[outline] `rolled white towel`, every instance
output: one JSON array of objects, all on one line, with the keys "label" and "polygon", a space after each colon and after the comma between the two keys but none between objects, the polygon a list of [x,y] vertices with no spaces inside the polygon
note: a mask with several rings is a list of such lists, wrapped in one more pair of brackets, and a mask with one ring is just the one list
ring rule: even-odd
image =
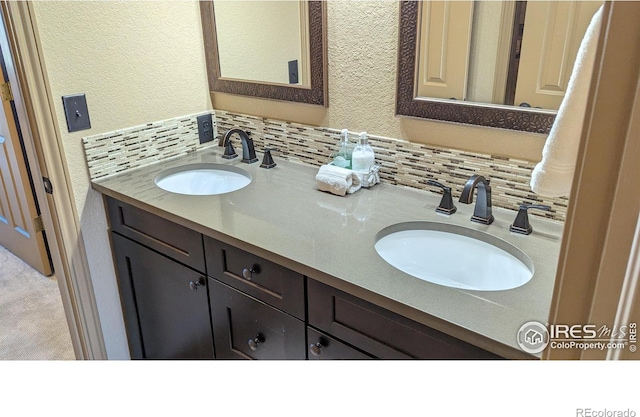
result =
[{"label": "rolled white towel", "polygon": [[336,195],[342,196],[356,192],[361,188],[361,183],[359,177],[351,170],[331,165],[322,165],[319,170],[316,176],[316,180],[318,187],[321,191],[326,191]]}]

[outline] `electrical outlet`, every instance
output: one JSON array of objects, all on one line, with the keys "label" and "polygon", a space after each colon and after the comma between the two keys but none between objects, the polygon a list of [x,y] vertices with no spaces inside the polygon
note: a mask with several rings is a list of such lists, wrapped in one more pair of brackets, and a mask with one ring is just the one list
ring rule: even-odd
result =
[{"label": "electrical outlet", "polygon": [[198,129],[199,139],[199,143],[202,144],[214,140],[214,128],[211,114],[204,114],[206,115],[201,115],[197,117]]},{"label": "electrical outlet", "polygon": [[85,94],[74,94],[76,95],[63,96],[62,99],[67,123],[68,131],[72,132],[91,128],[87,104]]},{"label": "electrical outlet", "polygon": [[298,60],[288,61],[289,79],[289,84],[297,84],[299,83],[298,68]]}]

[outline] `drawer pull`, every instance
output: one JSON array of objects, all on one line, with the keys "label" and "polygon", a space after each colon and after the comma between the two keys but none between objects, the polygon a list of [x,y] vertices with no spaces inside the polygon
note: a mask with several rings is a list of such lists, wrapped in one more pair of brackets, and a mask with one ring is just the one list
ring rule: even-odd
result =
[{"label": "drawer pull", "polygon": [[265,342],[265,339],[263,335],[259,334],[253,339],[249,339],[248,344],[250,348],[252,351],[256,351],[258,349],[258,345]]},{"label": "drawer pull", "polygon": [[198,287],[203,286],[204,286],[205,282],[205,281],[204,277],[198,277],[200,278],[196,281],[190,281],[189,284],[190,289],[195,292],[196,291],[198,290]]},{"label": "drawer pull", "polygon": [[244,268],[242,272],[243,277],[248,280],[250,281],[252,278],[252,276],[255,272],[256,274],[260,272],[259,267],[258,265],[253,265],[250,269],[248,268]]},{"label": "drawer pull", "polygon": [[309,352],[315,356],[320,356],[322,349],[325,346],[320,342],[317,343],[309,345]]}]

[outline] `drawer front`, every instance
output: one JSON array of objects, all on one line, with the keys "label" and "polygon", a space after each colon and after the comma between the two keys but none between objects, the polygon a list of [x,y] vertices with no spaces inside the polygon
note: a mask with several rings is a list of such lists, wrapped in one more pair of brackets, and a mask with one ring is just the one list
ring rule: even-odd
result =
[{"label": "drawer front", "polygon": [[204,273],[205,269],[204,250],[202,240],[202,235],[194,231],[132,206],[109,197],[105,197],[107,202],[107,208],[111,230],[136,241],[165,255],[177,261]]},{"label": "drawer front", "polygon": [[306,359],[305,340],[305,327],[303,322],[209,277],[209,290],[215,350],[217,359],[271,359],[275,360],[290,359]]},{"label": "drawer front", "polygon": [[406,359],[410,358],[429,359],[498,359],[498,356],[401,316],[341,291],[308,278],[308,298],[309,324],[369,353],[377,358],[386,359]]},{"label": "drawer front", "polygon": [[307,327],[308,349],[308,360],[349,360],[372,359],[372,357],[356,349],[333,338],[310,327]]},{"label": "drawer front", "polygon": [[204,240],[208,275],[255,298],[303,320],[305,316],[304,287],[304,276],[279,265],[247,252],[205,236]]}]

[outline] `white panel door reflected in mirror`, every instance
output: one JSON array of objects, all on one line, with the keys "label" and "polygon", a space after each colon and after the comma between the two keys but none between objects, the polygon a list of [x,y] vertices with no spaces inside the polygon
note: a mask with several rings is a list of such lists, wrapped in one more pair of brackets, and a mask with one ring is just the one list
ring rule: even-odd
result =
[{"label": "white panel door reflected in mirror", "polygon": [[418,42],[416,64],[415,97],[452,99],[478,103],[521,106],[553,110],[557,110],[564,95],[579,46],[590,20],[601,5],[600,1],[422,1],[418,15]]}]

